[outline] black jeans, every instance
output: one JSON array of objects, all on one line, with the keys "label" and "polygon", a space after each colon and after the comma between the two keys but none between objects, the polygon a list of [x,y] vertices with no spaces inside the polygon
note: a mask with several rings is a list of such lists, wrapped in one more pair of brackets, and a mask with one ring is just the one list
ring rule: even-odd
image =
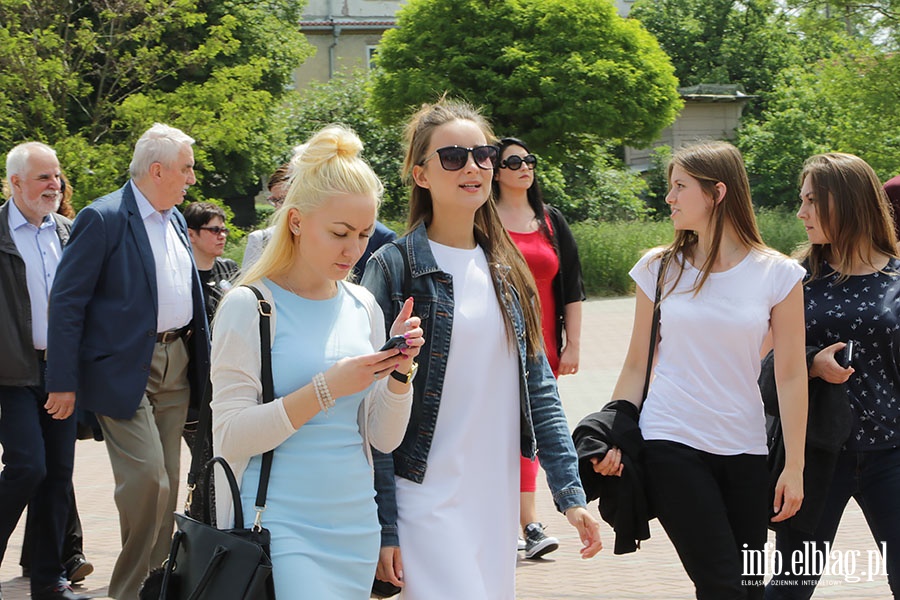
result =
[{"label": "black jeans", "polygon": [[69,494],[71,489],[76,431],[76,420],[74,416],[63,420],[53,420],[43,407],[47,398],[43,385],[43,374],[46,364],[42,362],[42,385],[34,387],[18,387],[0,386],[0,443],[3,447],[3,470],[0,476],[0,561],[5,553],[9,538],[27,505],[35,512],[32,552],[31,587],[32,591],[56,584],[66,577],[60,554],[69,513]]},{"label": "black jeans", "polygon": [[[855,562],[855,571],[832,575],[832,578],[850,576],[843,585],[850,593],[856,576],[861,581],[883,577],[886,570],[893,597],[900,598],[900,448],[862,452],[842,451],[839,456],[821,520],[816,531],[810,534],[787,528],[777,531],[776,548],[786,566],[795,550],[803,553],[804,546],[824,552],[826,543],[832,543],[845,508],[851,496],[859,503],[880,552],[882,541],[887,549],[884,561],[877,573],[869,573],[870,562],[874,564],[875,556],[865,554],[876,551],[876,544],[869,548],[834,548],[845,555],[850,552],[861,553]],[[765,600],[796,599],[809,599],[813,594],[821,574],[809,569],[810,574],[803,577],[776,575],[766,589]]]},{"label": "black jeans", "polygon": [[[69,492],[69,517],[67,521],[63,542],[61,557],[68,571],[73,562],[78,559],[85,559],[83,548],[83,531],[75,499],[74,488]],[[33,551],[35,525],[35,510],[28,509],[22,547],[19,563],[22,568],[30,571]]]},{"label": "black jeans", "polygon": [[744,575],[744,550],[762,550],[767,538],[768,498],[768,472],[765,455],[750,455],[720,456],[701,451],[676,442],[651,440],[646,442],[644,461],[650,500],[659,520],[672,542],[687,573],[695,585],[698,600],[741,600],[763,598],[763,576]]}]

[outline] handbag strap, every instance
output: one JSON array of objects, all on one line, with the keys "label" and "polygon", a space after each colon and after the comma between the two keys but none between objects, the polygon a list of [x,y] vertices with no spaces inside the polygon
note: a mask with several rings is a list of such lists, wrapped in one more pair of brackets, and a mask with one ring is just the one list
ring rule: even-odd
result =
[{"label": "handbag strap", "polygon": [[[198,482],[198,478],[201,474],[204,444],[211,443],[211,411],[212,389],[211,382],[207,381],[201,402],[197,428],[194,440],[194,446],[191,450],[192,457],[187,477],[187,497],[185,501],[185,513],[189,513],[193,516],[197,516],[197,511],[193,510],[193,494]],[[205,522],[209,523],[209,503],[205,504],[203,516]]]},{"label": "handbag strap", "polygon": [[[272,312],[272,306],[263,296],[261,292],[254,286],[246,285],[257,297],[257,306],[259,313],[259,328],[261,349],[261,376],[263,403],[273,402],[274,398],[274,390],[271,359],[271,342],[270,319]],[[274,450],[263,453],[260,477],[255,504],[256,516],[253,527],[257,529],[261,529],[261,516],[266,507],[267,488],[274,454]]]},{"label": "handbag strap", "polygon": [[662,286],[666,269],[671,256],[671,251],[668,250],[663,253],[657,278],[649,346],[647,366],[642,394],[642,403],[646,398],[648,393],[653,366],[653,360],[656,348],[660,322]]}]

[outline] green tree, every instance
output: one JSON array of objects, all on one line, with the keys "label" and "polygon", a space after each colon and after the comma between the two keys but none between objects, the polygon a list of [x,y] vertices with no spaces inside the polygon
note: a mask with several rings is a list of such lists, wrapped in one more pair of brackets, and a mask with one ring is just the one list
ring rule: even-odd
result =
[{"label": "green tree", "polygon": [[671,148],[665,144],[653,149],[650,158],[650,168],[645,174],[645,179],[647,184],[646,201],[647,206],[657,218],[669,217],[670,210],[665,200],[669,190],[668,171],[668,166],[673,154]]},{"label": "green tree", "polygon": [[181,128],[198,140],[195,150],[200,186],[192,195],[234,199],[255,193],[260,175],[271,167],[271,116],[295,68],[312,50],[296,27],[303,5],[289,0],[265,0],[257,2],[198,0],[129,0],[125,1],[7,0],[0,2],[0,136],[11,143],[34,138],[55,145],[77,192],[77,205],[108,191],[125,180],[132,145],[137,135],[156,120]]},{"label": "green tree", "polygon": [[410,0],[397,14],[399,28],[386,32],[380,43],[372,95],[373,106],[388,122],[398,122],[420,103],[434,100],[445,91],[483,107],[499,133],[514,133],[529,141],[536,151],[564,158],[575,149],[592,147],[598,139],[619,139],[635,145],[648,144],[665,126],[671,123],[682,106],[668,59],[652,36],[637,21],[619,18],[609,0]]},{"label": "green tree", "polygon": [[881,178],[885,179],[900,172],[900,71],[900,55],[881,51],[865,45],[856,45],[856,51],[821,60],[810,67],[787,70],[781,77],[769,108],[760,119],[746,123],[740,130],[738,143],[744,154],[752,179],[755,200],[764,207],[795,203],[797,195],[797,177],[805,159],[813,154],[832,151],[854,153],[870,163]]},{"label": "green tree", "polygon": [[896,51],[898,47],[897,30],[900,25],[900,0],[787,0],[786,5],[795,15],[794,19],[805,40],[827,50],[818,55],[826,55],[840,49],[846,39],[875,42],[885,51]]},{"label": "green tree", "polygon": [[[385,186],[384,202],[381,209],[381,218],[390,220],[406,221],[408,193],[400,178],[403,155],[402,134],[401,127],[394,125],[383,125],[366,107],[369,96],[370,75],[367,71],[356,70],[348,72],[341,72],[328,82],[315,82],[300,94],[292,94],[287,98],[279,117],[284,132],[283,136],[292,147],[302,143],[321,128],[333,123],[343,124],[353,129],[360,137],[364,143],[363,155],[373,168]],[[284,155],[285,161],[290,156]]]},{"label": "green tree", "polygon": [[779,8],[776,0],[637,0],[630,14],[654,34],[671,59],[681,86],[691,86],[703,83],[740,83],[748,93],[761,96],[761,100],[751,106],[751,110],[761,111],[777,75],[782,69],[800,62],[801,57],[796,37],[790,29],[788,17]]},{"label": "green tree", "polygon": [[[547,201],[561,209],[569,221],[593,220],[599,221],[639,220],[650,214],[643,199],[647,186],[640,174],[627,169],[615,153],[615,144],[607,143],[575,151],[564,161],[540,165],[542,189]],[[563,187],[553,185],[555,170],[560,174],[555,180],[565,182]]]}]

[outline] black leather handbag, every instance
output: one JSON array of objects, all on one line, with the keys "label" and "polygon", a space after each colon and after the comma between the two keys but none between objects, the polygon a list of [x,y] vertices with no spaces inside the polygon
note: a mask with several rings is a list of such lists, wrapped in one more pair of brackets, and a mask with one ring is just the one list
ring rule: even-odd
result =
[{"label": "black leather handbag", "polygon": [[222,530],[182,514],[175,514],[177,530],[174,535],[168,559],[163,572],[160,600],[275,600],[272,585],[272,565],[269,552],[270,534],[258,522],[249,528],[244,527],[243,513],[238,486],[232,470],[223,458],[215,457],[207,463],[202,484],[208,484],[208,475],[214,464],[219,464],[232,492],[235,520],[234,528]]},{"label": "black leather handbag", "polygon": [[[231,491],[234,514],[234,528],[225,530],[210,525],[209,506],[204,506],[204,522],[186,514],[175,513],[176,532],[173,537],[169,555],[162,568],[155,569],[143,583],[139,595],[139,600],[275,600],[270,553],[270,532],[261,526],[261,515],[265,509],[268,484],[274,451],[263,453],[256,503],[256,518],[251,528],[245,528],[239,488],[232,470],[224,457],[214,457],[199,470],[199,452],[195,453],[188,475],[189,504],[195,485],[202,485],[210,498],[210,480],[214,465],[218,463]],[[271,365],[271,335],[269,322],[271,307],[256,288],[248,286],[258,298],[261,353],[261,378],[264,403],[275,400]],[[211,427],[211,409],[207,401],[201,407],[197,436],[203,441]]]}]

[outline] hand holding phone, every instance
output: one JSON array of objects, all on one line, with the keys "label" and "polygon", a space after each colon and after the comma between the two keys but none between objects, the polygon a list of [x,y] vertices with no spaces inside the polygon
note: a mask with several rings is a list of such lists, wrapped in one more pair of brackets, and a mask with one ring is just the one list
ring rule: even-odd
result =
[{"label": "hand holding phone", "polygon": [[378,351],[383,351],[395,348],[402,350],[407,349],[406,337],[403,335],[395,335],[388,339],[385,343]]},{"label": "hand holding phone", "polygon": [[852,364],[854,351],[854,340],[848,340],[842,352],[840,360],[838,361],[841,366],[845,368],[849,368]]}]

